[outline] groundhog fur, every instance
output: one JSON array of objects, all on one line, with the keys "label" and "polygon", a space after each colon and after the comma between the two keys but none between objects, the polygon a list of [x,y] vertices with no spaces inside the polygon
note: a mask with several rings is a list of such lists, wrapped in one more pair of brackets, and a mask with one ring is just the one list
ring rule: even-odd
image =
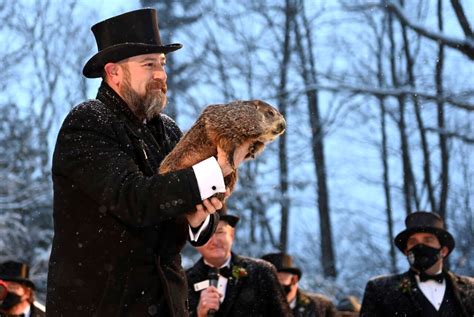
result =
[{"label": "groundhog fur", "polygon": [[[285,131],[286,125],[284,117],[271,105],[260,100],[250,100],[248,101],[234,101],[228,104],[210,105],[205,108],[195,123],[181,139],[175,147],[164,159],[159,169],[159,175],[190,167],[212,156],[217,157],[217,147],[219,146],[227,153],[228,160],[234,171],[223,179],[231,194],[237,181],[237,172],[233,160],[235,150],[246,141],[251,141],[246,158],[253,158],[264,150],[265,144],[271,142]],[[215,196],[224,201],[224,193]]]}]

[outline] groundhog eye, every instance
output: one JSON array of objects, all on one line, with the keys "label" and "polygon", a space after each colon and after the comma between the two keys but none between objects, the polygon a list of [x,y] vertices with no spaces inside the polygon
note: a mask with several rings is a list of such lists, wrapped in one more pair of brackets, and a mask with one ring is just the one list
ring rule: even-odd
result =
[{"label": "groundhog eye", "polygon": [[268,116],[273,117],[274,115],[273,111],[269,110],[268,109],[267,114]]}]

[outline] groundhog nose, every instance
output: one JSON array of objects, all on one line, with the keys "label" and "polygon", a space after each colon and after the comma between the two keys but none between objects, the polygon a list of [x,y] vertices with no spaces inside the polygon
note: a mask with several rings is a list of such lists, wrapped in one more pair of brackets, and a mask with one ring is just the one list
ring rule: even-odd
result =
[{"label": "groundhog nose", "polygon": [[276,134],[280,134],[281,133],[286,129],[286,125],[285,121],[281,122],[277,125],[275,132]]}]

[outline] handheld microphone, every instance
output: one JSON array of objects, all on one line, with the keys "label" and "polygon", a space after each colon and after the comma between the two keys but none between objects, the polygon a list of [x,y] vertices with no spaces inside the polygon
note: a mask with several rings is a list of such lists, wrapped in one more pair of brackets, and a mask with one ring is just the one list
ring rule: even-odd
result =
[{"label": "handheld microphone", "polygon": [[[219,268],[210,268],[208,273],[209,285],[212,286],[216,287],[218,286],[219,272]],[[214,317],[216,313],[216,310],[212,309],[211,308],[208,312],[207,316],[210,317]]]}]

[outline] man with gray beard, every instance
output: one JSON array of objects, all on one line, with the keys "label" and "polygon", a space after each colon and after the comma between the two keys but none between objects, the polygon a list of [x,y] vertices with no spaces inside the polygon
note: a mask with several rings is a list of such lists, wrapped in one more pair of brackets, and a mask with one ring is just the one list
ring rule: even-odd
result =
[{"label": "man with gray beard", "polygon": [[[181,132],[173,120],[161,112],[167,103],[166,90],[166,54],[182,48],[181,44],[162,45],[159,32],[157,13],[152,9],[143,9],[119,15],[98,23],[92,27],[99,51],[84,66],[83,73],[87,78],[103,78],[96,99],[79,104],[67,116],[59,133],[54,153],[52,171],[54,187],[54,237],[49,267],[47,305],[48,316],[187,316],[187,287],[179,253],[188,239],[195,247],[205,244],[213,233],[218,222],[216,211],[222,207],[222,203],[211,195],[226,192],[223,177],[233,172],[224,152],[219,149],[217,158],[211,157],[189,168],[164,175],[156,174],[160,163],[181,138]],[[237,165],[245,158],[248,148],[237,149],[234,159]]]}]

